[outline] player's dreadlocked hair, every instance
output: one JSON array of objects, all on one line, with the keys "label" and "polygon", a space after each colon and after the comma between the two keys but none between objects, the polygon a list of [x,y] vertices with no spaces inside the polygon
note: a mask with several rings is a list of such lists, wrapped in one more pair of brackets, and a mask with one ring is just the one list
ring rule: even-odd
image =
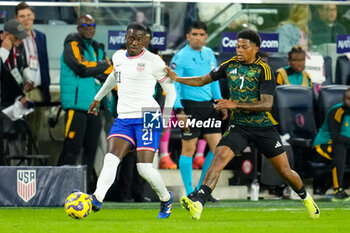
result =
[{"label": "player's dreadlocked hair", "polygon": [[131,23],[127,26],[127,31],[130,29],[139,30],[144,31],[146,34],[147,30],[146,27],[142,24],[141,23],[133,22]]},{"label": "player's dreadlocked hair", "polygon": [[245,39],[250,40],[250,41],[255,43],[257,47],[260,47],[261,43],[261,39],[258,33],[252,30],[248,29],[245,29],[241,31],[237,34],[237,39]]}]

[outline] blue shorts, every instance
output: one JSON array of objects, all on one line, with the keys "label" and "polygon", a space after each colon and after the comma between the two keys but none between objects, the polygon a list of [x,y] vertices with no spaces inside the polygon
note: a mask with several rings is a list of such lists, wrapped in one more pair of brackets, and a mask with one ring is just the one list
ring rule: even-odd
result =
[{"label": "blue shorts", "polygon": [[156,152],[159,147],[159,142],[162,130],[156,129],[158,130],[148,129],[143,127],[143,118],[127,119],[122,119],[116,118],[111,128],[109,135],[107,139],[108,140],[113,137],[117,137],[122,138],[126,140],[131,144],[131,148],[136,148],[136,151],[151,151]]}]

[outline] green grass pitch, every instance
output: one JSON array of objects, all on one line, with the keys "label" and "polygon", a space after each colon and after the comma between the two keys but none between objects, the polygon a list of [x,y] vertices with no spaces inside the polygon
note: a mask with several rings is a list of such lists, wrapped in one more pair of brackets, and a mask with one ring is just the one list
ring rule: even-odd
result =
[{"label": "green grass pitch", "polygon": [[321,211],[321,218],[317,220],[310,219],[304,207],[300,201],[292,200],[261,200],[257,202],[247,201],[222,201],[216,204],[208,203],[205,208],[199,221],[192,220],[187,212],[180,207],[179,203],[175,203],[170,218],[160,220],[156,218],[159,210],[159,203],[104,203],[101,212],[93,213],[83,220],[75,220],[66,215],[63,207],[59,208],[0,208],[0,233],[53,233],[57,232],[68,233],[72,232],[77,233],[102,233],[107,232],[118,233],[131,232],[154,233],[158,232],[165,233],[183,233],[208,232],[212,233],[251,232],[256,233],[265,232],[272,233],[293,232],[302,233],[309,232],[316,233],[325,232],[329,233],[342,232],[350,232],[350,203],[333,203],[329,201],[317,201]]}]

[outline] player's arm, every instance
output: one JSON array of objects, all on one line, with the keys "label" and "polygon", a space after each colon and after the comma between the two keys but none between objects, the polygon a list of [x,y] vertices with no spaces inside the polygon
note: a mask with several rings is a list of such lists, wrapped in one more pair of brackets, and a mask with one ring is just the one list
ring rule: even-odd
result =
[{"label": "player's arm", "polygon": [[166,94],[165,96],[165,100],[163,114],[164,121],[165,125],[168,125],[173,107],[176,97],[176,92],[175,87],[170,78],[167,77],[161,81],[159,81],[160,84]]},{"label": "player's arm", "polygon": [[88,111],[89,114],[97,115],[99,111],[99,106],[100,102],[104,96],[110,92],[117,84],[118,83],[117,80],[116,73],[113,71],[114,72],[110,73],[106,80],[106,81],[101,88],[94,98],[93,102],[91,103],[89,108]]},{"label": "player's arm", "polygon": [[111,67],[107,60],[103,60],[95,62],[96,61],[87,61],[82,50],[79,49],[78,42],[76,41],[72,41],[71,43],[67,43],[65,46],[63,54],[63,58],[65,63],[77,74],[82,78],[85,77],[89,77],[97,75],[102,73],[102,74]]},{"label": "player's arm", "polygon": [[178,82],[191,86],[203,86],[214,81],[211,77],[209,73],[203,76],[198,77],[194,77],[188,78],[187,77],[183,78],[178,77],[176,73],[167,66],[166,68],[168,73],[168,75],[173,81]]},{"label": "player's arm", "polygon": [[221,99],[216,101],[218,103],[215,105],[215,109],[240,109],[248,111],[260,112],[271,111],[273,105],[274,97],[273,95],[265,94],[261,94],[260,96],[260,100],[256,102],[250,103],[241,103],[225,99]]},{"label": "player's arm", "polygon": [[333,142],[334,143],[338,143],[343,144],[350,145],[350,137],[347,137],[341,134],[341,124],[344,119],[344,116],[345,112],[343,112],[343,115],[339,115],[342,111],[342,109],[338,108],[334,108],[328,113],[327,118],[328,127],[331,138]]}]

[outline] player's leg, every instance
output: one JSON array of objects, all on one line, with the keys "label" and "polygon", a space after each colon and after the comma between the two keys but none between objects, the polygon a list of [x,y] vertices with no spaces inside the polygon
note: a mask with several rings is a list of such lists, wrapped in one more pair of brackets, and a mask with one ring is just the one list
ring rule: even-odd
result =
[{"label": "player's leg", "polygon": [[181,203],[182,207],[188,211],[193,219],[200,219],[202,210],[204,205],[209,198],[211,194],[215,187],[221,172],[231,159],[237,154],[238,154],[246,148],[249,142],[247,138],[243,129],[239,125],[231,128],[225,133],[223,137],[220,141],[214,153],[214,157],[208,170],[205,176],[202,184],[195,198],[192,200],[186,197],[181,197]]},{"label": "player's leg", "polygon": [[198,140],[197,136],[196,138],[189,138],[191,139],[184,138],[180,141],[182,141],[182,147],[181,154],[179,160],[179,167],[183,182],[186,190],[186,194],[188,195],[194,191],[193,187],[192,178],[192,166],[193,158],[192,158],[195,152],[196,148],[196,144]]},{"label": "player's leg", "polygon": [[108,153],[105,155],[103,167],[97,182],[96,189],[93,195],[92,194],[93,200],[93,210],[98,211],[105,196],[108,190],[115,180],[117,169],[121,159],[129,152],[131,148],[135,146],[135,134],[134,130],[132,126],[134,120],[126,119],[120,119],[116,118],[112,127],[109,134],[107,144],[107,149]]},{"label": "player's leg", "polygon": [[332,170],[333,183],[334,191],[334,195],[332,199],[332,201],[350,201],[350,197],[349,196],[343,189],[343,185],[344,171],[346,162],[347,152],[347,147],[343,144],[336,144],[332,146],[333,150],[332,153],[333,157],[332,162],[333,169]]},{"label": "player's leg", "polygon": [[[202,169],[202,173],[199,181],[197,186],[197,190],[199,190],[205,175],[210,166],[212,161],[214,157],[214,155],[212,151],[215,151],[215,149],[222,137],[221,133],[214,133],[212,134],[205,134],[204,137],[207,140],[209,147],[210,150],[206,156]],[[217,202],[218,200],[211,196],[210,200],[213,202]]]},{"label": "player's leg", "polygon": [[102,202],[105,197],[106,193],[113,183],[115,179],[118,166],[121,160],[130,150],[131,146],[129,142],[122,138],[117,137],[113,137],[109,139],[107,144],[108,148],[108,152],[105,156],[103,166],[99,177],[97,182],[96,189],[93,195],[93,211],[97,211],[101,208]]},{"label": "player's leg", "polygon": [[[159,161],[159,168],[162,169],[177,169],[177,164],[174,163],[171,159],[169,149],[169,143],[171,132],[171,123],[170,126],[167,128],[166,128],[164,133],[160,140],[159,150],[160,154]],[[176,121],[175,116],[173,119],[173,117],[169,120],[174,121]],[[174,115],[173,111],[171,115]]]},{"label": "player's leg", "polygon": [[153,167],[153,160],[155,153],[159,147],[159,142],[161,133],[161,129],[149,129],[143,128],[143,124],[139,124],[138,126],[135,126],[137,150],[137,170],[141,177],[146,180],[157,194],[161,202],[160,211],[157,218],[165,218],[169,217],[171,213],[172,207],[173,198],[171,193],[167,189],[158,170]]},{"label": "player's leg", "polygon": [[233,151],[229,147],[225,146],[220,146],[216,148],[213,160],[206,174],[202,184],[196,196],[192,199],[185,196],[181,198],[181,203],[182,207],[188,211],[193,219],[198,220],[200,219],[202,210],[205,203],[210,198],[211,194],[215,187],[221,172],[223,169],[234,156]]},{"label": "player's leg", "polygon": [[196,152],[193,158],[192,168],[195,169],[201,169],[203,166],[205,159],[204,155],[207,143],[208,142],[204,139],[199,139],[197,143],[196,150]]},{"label": "player's leg", "polygon": [[257,146],[259,151],[267,157],[274,168],[277,172],[290,186],[299,196],[303,201],[309,213],[312,218],[318,218],[320,214],[319,209],[316,204],[313,200],[311,196],[307,193],[299,175],[294,171],[290,167],[286,152],[284,150],[280,136],[276,129],[271,127],[272,128],[264,128],[251,130],[250,134],[252,137],[255,145]]}]

